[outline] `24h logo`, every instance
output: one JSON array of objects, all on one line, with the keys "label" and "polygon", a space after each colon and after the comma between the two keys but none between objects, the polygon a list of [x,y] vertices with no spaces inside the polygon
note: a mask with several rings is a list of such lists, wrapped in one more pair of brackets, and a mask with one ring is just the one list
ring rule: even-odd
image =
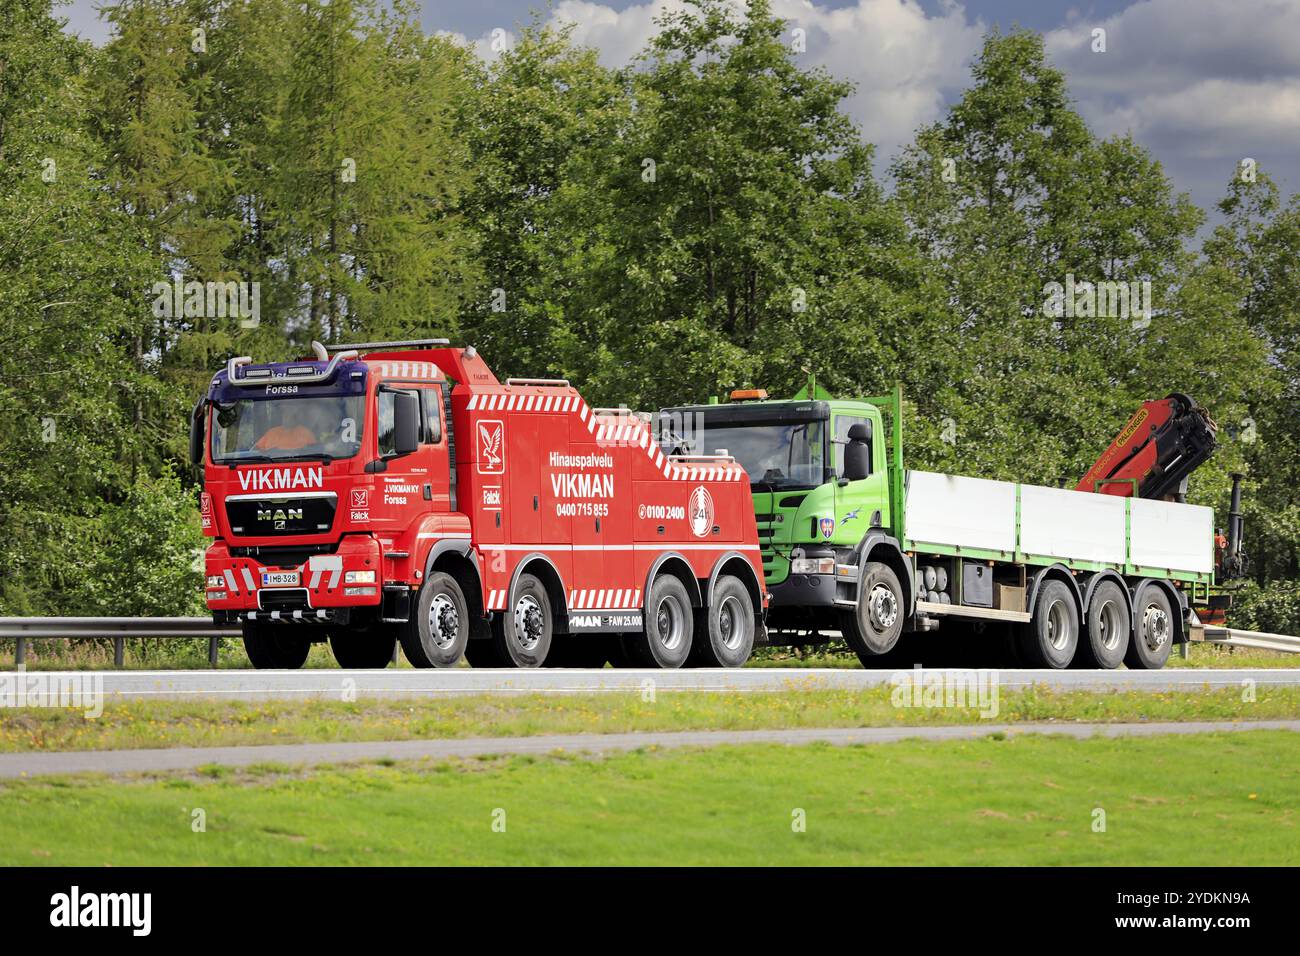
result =
[{"label": "24h logo", "polygon": [[504,474],[504,429],[503,422],[499,420],[485,420],[478,423],[477,434],[478,456],[478,474]]},{"label": "24h logo", "polygon": [[688,504],[687,515],[691,530],[695,536],[703,538],[709,535],[714,522],[714,505],[710,493],[704,486],[700,484],[691,492]]}]

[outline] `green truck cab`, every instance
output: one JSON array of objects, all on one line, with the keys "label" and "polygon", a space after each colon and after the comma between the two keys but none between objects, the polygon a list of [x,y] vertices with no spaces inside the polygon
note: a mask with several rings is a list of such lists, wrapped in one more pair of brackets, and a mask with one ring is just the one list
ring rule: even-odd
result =
[{"label": "green truck cab", "polygon": [[901,430],[897,425],[901,394],[850,400],[833,399],[812,382],[791,400],[768,400],[761,390],[734,391],[729,402],[664,408],[659,415],[665,450],[689,450],[699,454],[729,454],[746,467],[751,482],[763,567],[771,602],[767,620],[770,644],[798,644],[818,641],[817,632],[841,630],[840,608],[836,606],[835,568],[852,560],[868,538],[893,545],[899,574],[908,580],[893,519],[900,512],[903,480]]}]

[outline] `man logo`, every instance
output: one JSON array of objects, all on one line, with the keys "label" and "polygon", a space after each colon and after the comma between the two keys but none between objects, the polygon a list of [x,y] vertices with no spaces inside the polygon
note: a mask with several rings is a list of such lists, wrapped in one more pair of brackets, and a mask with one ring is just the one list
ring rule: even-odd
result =
[{"label": "man logo", "polygon": [[822,517],[819,522],[821,532],[824,538],[829,539],[833,536],[835,528],[835,520],[831,517]]},{"label": "man logo", "polygon": [[504,474],[504,429],[503,422],[498,420],[479,421],[477,430],[478,460],[477,471],[481,474]]},{"label": "man logo", "polygon": [[692,533],[699,538],[707,537],[710,533],[714,523],[714,504],[708,489],[701,485],[696,487],[691,493],[689,500],[687,512],[688,519]]}]

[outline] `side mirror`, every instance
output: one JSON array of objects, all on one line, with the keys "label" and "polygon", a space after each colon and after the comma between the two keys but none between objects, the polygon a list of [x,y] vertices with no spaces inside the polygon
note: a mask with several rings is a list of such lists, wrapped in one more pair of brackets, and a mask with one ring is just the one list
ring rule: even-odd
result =
[{"label": "side mirror", "polygon": [[442,438],[442,424],[439,410],[436,404],[435,393],[429,393],[426,397],[428,402],[427,409],[428,436],[427,440],[431,444],[438,444]]},{"label": "side mirror", "polygon": [[201,398],[195,406],[191,414],[189,442],[189,455],[191,463],[197,465],[203,462],[204,454],[204,430],[206,406],[206,399]]},{"label": "side mirror", "polygon": [[396,392],[394,396],[394,452],[397,457],[415,452],[419,448],[420,432],[420,410],[418,396],[412,392]]},{"label": "side mirror", "polygon": [[871,431],[868,423],[855,423],[848,430],[848,443],[844,453],[844,478],[848,481],[862,480],[871,474],[871,449],[870,445]]}]

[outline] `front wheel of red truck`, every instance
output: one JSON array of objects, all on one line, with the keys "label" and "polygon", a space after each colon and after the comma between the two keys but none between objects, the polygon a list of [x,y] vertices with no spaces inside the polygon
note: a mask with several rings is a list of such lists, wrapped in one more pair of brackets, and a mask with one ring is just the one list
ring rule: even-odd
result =
[{"label": "front wheel of red truck", "polygon": [[310,651],[309,638],[293,631],[301,630],[300,626],[254,621],[243,621],[242,626],[244,646],[250,661],[256,669],[299,669],[304,665]]},{"label": "front wheel of red truck", "polygon": [[456,665],[465,651],[469,635],[469,615],[467,603],[460,586],[451,575],[439,571],[429,575],[420,591],[415,611],[410,621],[399,627],[400,641],[408,661],[416,668],[451,667]]},{"label": "front wheel of red truck", "polygon": [[498,659],[503,666],[526,667],[539,667],[545,660],[551,648],[553,631],[553,617],[549,597],[542,582],[532,575],[522,574],[514,590],[511,606],[495,615],[492,625],[492,639]]},{"label": "front wheel of red truck", "polygon": [[623,647],[629,658],[639,666],[666,669],[680,668],[687,660],[692,648],[694,629],[694,616],[690,597],[683,583],[671,574],[660,574],[651,587],[644,612],[643,631],[624,635]]}]

